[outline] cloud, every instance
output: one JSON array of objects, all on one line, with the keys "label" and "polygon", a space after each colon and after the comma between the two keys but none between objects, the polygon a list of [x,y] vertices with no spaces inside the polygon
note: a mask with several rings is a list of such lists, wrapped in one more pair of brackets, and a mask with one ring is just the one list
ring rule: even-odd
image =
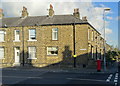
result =
[{"label": "cloud", "polygon": [[[54,0],[52,2],[50,1],[46,1],[48,0],[42,1],[32,0],[25,2],[25,0],[19,0],[16,2],[2,2],[2,7],[4,11],[5,16],[8,17],[16,17],[21,16],[21,11],[23,6],[27,7],[29,14],[29,16],[37,16],[48,15],[48,10],[46,9],[49,9],[49,4],[52,4],[55,12],[55,15],[69,14],[73,14],[74,7],[75,8],[79,8],[80,14],[80,18],[84,17],[82,16],[87,16],[88,20],[88,22],[96,28],[102,35],[103,36],[103,8],[107,7],[106,6],[102,4],[99,5],[99,7],[95,6],[92,2],[92,0],[89,0],[89,2],[84,2],[84,0],[79,0],[81,1],[75,0],[74,1],[76,2],[74,2],[71,0],[67,2],[63,2],[63,1],[58,2]],[[110,34],[112,33],[111,29],[107,29],[106,30],[106,34]],[[108,28],[109,24],[109,22],[107,21],[105,21],[106,27]],[[106,18],[111,20],[113,18],[109,16],[109,17]],[[107,12],[106,14],[108,14]]]},{"label": "cloud", "polygon": [[100,4],[100,7],[105,7],[105,5],[104,4]]},{"label": "cloud", "polygon": [[108,28],[106,28],[105,31],[106,34],[111,34],[112,32],[112,30]]},{"label": "cloud", "polygon": [[106,18],[110,20],[112,20],[114,18],[107,16]]}]

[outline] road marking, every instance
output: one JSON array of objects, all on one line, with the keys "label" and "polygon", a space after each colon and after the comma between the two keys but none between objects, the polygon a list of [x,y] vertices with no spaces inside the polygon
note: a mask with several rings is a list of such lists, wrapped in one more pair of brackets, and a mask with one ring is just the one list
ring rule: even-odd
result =
[{"label": "road marking", "polygon": [[108,76],[112,77],[114,75],[111,74]]},{"label": "road marking", "polygon": [[94,81],[105,82],[105,80],[101,80],[91,79],[86,79],[74,78],[67,78],[65,79],[74,80],[83,80],[90,81]]},{"label": "road marking", "polygon": [[111,79],[111,76],[109,76],[108,79]]},{"label": "road marking", "polygon": [[117,83],[115,83],[115,86],[117,86]]},{"label": "road marking", "polygon": [[115,79],[114,82],[115,82],[119,81]]},{"label": "road marking", "polygon": [[[16,84],[20,82],[25,80],[34,78],[37,79],[42,79],[42,77],[32,77],[20,76],[3,76],[2,79],[3,77],[10,78],[16,78],[16,80],[13,81],[15,82],[10,82],[10,84]],[[18,77],[20,79],[17,79]]]},{"label": "road marking", "polygon": [[116,81],[118,78],[119,77],[115,77]]},{"label": "road marking", "polygon": [[0,77],[4,78],[2,77],[7,77],[10,78],[8,77],[13,78],[25,78],[25,76],[18,76],[20,77],[16,76],[0,76]]},{"label": "road marking", "polygon": [[111,79],[113,75],[111,73],[108,78],[107,77],[106,82],[110,82]]},{"label": "road marking", "polygon": [[[2,76],[2,77],[10,77],[10,78],[39,78],[39,79],[42,79],[42,77],[34,77],[34,76],[33,77],[31,76],[31,77],[26,77],[26,76]],[[1,77],[1,76],[0,76]]]},{"label": "road marking", "polygon": [[42,79],[42,77],[26,77],[29,78],[35,78]]},{"label": "road marking", "polygon": [[110,80],[111,79],[107,79],[106,82],[109,82]]},{"label": "road marking", "polygon": [[114,82],[115,86],[117,86],[118,82],[118,73],[115,74]]}]

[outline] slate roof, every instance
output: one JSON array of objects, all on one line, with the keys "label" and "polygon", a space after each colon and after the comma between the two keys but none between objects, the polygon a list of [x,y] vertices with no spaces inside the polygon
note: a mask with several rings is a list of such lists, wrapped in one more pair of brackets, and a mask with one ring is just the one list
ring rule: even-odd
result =
[{"label": "slate roof", "polygon": [[7,27],[13,27],[11,26],[15,27],[19,26],[17,27],[22,26],[28,26],[43,25],[53,25],[62,24],[66,24],[81,23],[88,23],[84,21],[83,21],[80,19],[76,18],[72,15],[55,15],[51,17],[47,16],[29,16],[25,18],[16,17],[10,18],[6,18],[0,19],[0,25],[1,23],[0,27],[4,26],[6,23]]},{"label": "slate roof", "polygon": [[32,26],[39,25],[37,26],[44,25],[55,25],[70,24],[75,24],[73,23],[78,24],[88,24],[95,30],[100,34],[91,24],[86,21],[84,21],[78,18],[76,18],[72,15],[55,15],[51,17],[47,16],[29,16],[25,18],[18,17],[4,18],[0,19],[0,27],[4,27],[6,25],[8,27],[13,27],[28,26]]}]

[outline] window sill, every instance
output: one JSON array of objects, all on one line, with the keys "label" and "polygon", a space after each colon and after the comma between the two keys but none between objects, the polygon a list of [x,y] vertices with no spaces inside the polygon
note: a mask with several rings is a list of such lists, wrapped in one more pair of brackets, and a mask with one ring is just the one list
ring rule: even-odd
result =
[{"label": "window sill", "polygon": [[4,41],[0,41],[1,42],[6,42]]},{"label": "window sill", "polygon": [[20,42],[20,40],[18,41],[14,40],[13,42]]},{"label": "window sill", "polygon": [[36,40],[26,40],[29,42],[34,41],[38,41]]},{"label": "window sill", "polygon": [[26,58],[29,59],[38,59],[36,58]]},{"label": "window sill", "polygon": [[49,56],[59,56],[57,55],[46,55]]},{"label": "window sill", "polygon": [[6,58],[0,58],[0,60],[4,60]]},{"label": "window sill", "polygon": [[59,41],[57,40],[53,40],[52,38],[52,41]]}]

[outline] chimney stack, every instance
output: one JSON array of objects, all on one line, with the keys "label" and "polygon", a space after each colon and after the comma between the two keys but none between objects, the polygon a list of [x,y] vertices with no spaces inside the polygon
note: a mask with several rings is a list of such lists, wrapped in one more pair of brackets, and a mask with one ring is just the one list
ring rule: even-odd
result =
[{"label": "chimney stack", "polygon": [[87,16],[85,16],[83,17],[82,18],[83,21],[87,21]]},{"label": "chimney stack", "polygon": [[22,15],[21,14],[22,18],[28,17],[27,16],[30,14],[27,12],[27,8],[23,6]]},{"label": "chimney stack", "polygon": [[4,10],[0,8],[0,18],[1,20],[4,16],[3,11]]},{"label": "chimney stack", "polygon": [[78,8],[74,9],[74,11],[73,16],[77,18],[80,18],[79,8]]},{"label": "chimney stack", "polygon": [[54,14],[53,6],[50,4],[49,15],[49,16],[53,16]]}]

